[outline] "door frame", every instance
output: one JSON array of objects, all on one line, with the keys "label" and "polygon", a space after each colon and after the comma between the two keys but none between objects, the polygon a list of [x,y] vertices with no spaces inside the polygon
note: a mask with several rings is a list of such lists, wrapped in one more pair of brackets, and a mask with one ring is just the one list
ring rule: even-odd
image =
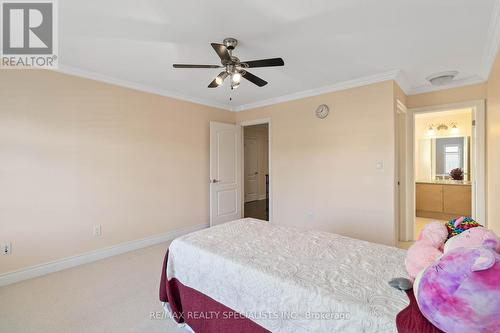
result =
[{"label": "door frame", "polygon": [[411,173],[409,159],[408,142],[408,137],[407,133],[408,129],[408,108],[398,99],[396,100],[395,115],[396,132],[395,135],[395,149],[396,153],[395,160],[396,173],[395,174],[395,205],[396,209],[395,214],[395,244],[397,244],[403,240],[413,238],[412,234],[407,237],[407,229],[405,221],[408,221],[408,212],[411,206],[407,193],[407,177],[406,175]]},{"label": "door frame", "polygon": [[244,175],[244,127],[263,124],[268,124],[268,163],[269,185],[269,222],[273,222],[273,194],[272,159],[272,150],[271,146],[272,141],[271,118],[262,118],[258,119],[238,122],[238,125],[242,127],[241,144],[241,160],[242,158],[241,165],[242,169],[240,173],[242,178],[242,186],[241,193],[242,197],[241,208],[242,216],[244,216],[244,209],[245,203],[244,196],[245,192]]},{"label": "door frame", "polygon": [[471,101],[408,109],[406,122],[406,170],[409,170],[406,178],[405,191],[406,201],[406,206],[404,207],[406,218],[403,225],[400,224],[400,241],[415,241],[415,237],[414,232],[416,200],[414,143],[415,119],[416,114],[446,111],[457,109],[471,108],[475,122],[472,130],[475,132],[475,142],[472,152],[473,161],[472,161],[475,177],[472,187],[472,194],[473,200],[472,215],[486,227],[488,226],[486,206],[486,172],[485,168],[486,164],[486,113],[485,100],[473,100]]},{"label": "door frame", "polygon": [[[244,154],[246,153],[245,148],[245,144],[247,139],[254,140],[257,145],[258,145],[258,138],[256,137],[249,137],[245,136],[244,131],[244,127],[242,127],[242,135],[244,142],[244,144],[242,154],[242,164],[243,162],[244,164],[245,160]],[[244,203],[254,201],[254,200],[251,200],[247,201],[247,194],[245,190],[245,185],[247,178],[245,177],[247,177],[246,173],[244,172],[243,176],[243,189],[244,194],[243,199]],[[257,191],[255,200],[260,200],[259,199],[260,190],[260,184],[259,177],[257,177],[256,180],[257,186],[256,184]],[[255,157],[257,160],[257,170],[259,167],[259,157],[258,155],[259,151],[257,151],[257,156]],[[244,170],[245,171],[245,165],[243,165],[243,172]]]}]

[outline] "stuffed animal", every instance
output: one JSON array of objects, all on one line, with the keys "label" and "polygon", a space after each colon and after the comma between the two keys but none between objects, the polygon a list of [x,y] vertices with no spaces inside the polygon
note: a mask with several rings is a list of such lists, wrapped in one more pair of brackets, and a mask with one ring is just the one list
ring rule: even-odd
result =
[{"label": "stuffed animal", "polygon": [[478,227],[482,227],[483,226],[470,217],[463,217],[463,216],[455,219],[451,219],[450,221],[446,223],[446,226],[448,230],[448,236],[447,238],[449,239],[463,232],[472,228]]},{"label": "stuffed animal", "polygon": [[494,250],[498,245],[497,241],[488,239],[484,245],[475,248],[467,247],[450,248],[444,255],[418,275],[414,284],[414,291],[421,313],[435,326],[446,333],[495,333],[500,332],[500,255]]},{"label": "stuffed animal", "polygon": [[406,270],[413,281],[418,273],[433,263],[438,257],[442,255],[442,250],[444,243],[447,239],[448,233],[446,226],[442,223],[438,222],[433,222],[426,225],[422,230],[416,241],[408,250],[405,262]]},{"label": "stuffed animal", "polygon": [[500,241],[497,236],[494,232],[482,226],[470,228],[449,239],[444,246],[444,252],[446,253],[453,249],[460,247],[475,247],[480,246],[486,242],[490,241],[497,245],[495,249],[497,253],[500,253]]}]

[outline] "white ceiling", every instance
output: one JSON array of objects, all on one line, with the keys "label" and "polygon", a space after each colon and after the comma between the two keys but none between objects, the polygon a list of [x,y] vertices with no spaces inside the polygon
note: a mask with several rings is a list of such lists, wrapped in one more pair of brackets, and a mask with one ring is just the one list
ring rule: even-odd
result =
[{"label": "white ceiling", "polygon": [[[388,79],[395,77],[408,94],[432,90],[424,78],[433,73],[452,70],[461,72],[455,86],[485,81],[497,49],[500,36],[500,0],[243,0],[234,1],[168,0],[59,0],[59,50],[61,71],[214,106],[237,110]],[[221,42],[224,37],[237,37],[241,43],[234,53],[241,61],[282,56],[286,67],[252,69],[252,73],[261,77],[270,83],[262,89],[245,80],[233,94],[231,103],[229,85],[209,90],[206,85],[219,73],[220,69],[172,69],[172,63],[219,64],[219,60],[209,42]]]}]

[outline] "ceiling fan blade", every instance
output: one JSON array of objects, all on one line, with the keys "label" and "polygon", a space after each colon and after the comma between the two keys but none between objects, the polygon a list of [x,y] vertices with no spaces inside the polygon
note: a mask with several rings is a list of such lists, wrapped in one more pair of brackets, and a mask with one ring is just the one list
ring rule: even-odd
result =
[{"label": "ceiling fan blade", "polygon": [[211,43],[212,46],[224,64],[224,62],[231,62],[231,57],[227,48],[225,45],[216,43]]},{"label": "ceiling fan blade", "polygon": [[246,71],[243,74],[242,72],[242,76],[246,79],[260,87],[262,87],[268,84],[268,82]]},{"label": "ceiling fan blade", "polygon": [[[222,84],[226,77],[227,79],[228,74],[226,71],[222,71],[208,86],[208,88],[215,88],[221,85],[223,85]],[[217,82],[220,77],[220,83]]]},{"label": "ceiling fan blade", "polygon": [[173,67],[176,68],[220,68],[223,66],[217,65],[204,65],[186,64],[173,64]]},{"label": "ceiling fan blade", "polygon": [[263,67],[284,66],[284,62],[282,58],[269,58],[271,59],[266,59],[250,61],[241,62],[242,67],[249,68]]}]

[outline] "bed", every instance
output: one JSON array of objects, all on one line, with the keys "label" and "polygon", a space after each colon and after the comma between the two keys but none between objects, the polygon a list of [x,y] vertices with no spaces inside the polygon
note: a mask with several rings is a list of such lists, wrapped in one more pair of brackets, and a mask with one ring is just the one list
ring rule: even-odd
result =
[{"label": "bed", "polygon": [[405,293],[392,288],[388,284],[390,278],[407,276],[404,266],[405,250],[354,239],[326,232],[297,230],[254,219],[242,219],[186,235],[176,239],[172,242],[165,258],[160,289],[160,298],[177,322],[184,323],[197,332],[354,332],[397,332],[395,320],[397,314],[408,305],[408,298]]}]

